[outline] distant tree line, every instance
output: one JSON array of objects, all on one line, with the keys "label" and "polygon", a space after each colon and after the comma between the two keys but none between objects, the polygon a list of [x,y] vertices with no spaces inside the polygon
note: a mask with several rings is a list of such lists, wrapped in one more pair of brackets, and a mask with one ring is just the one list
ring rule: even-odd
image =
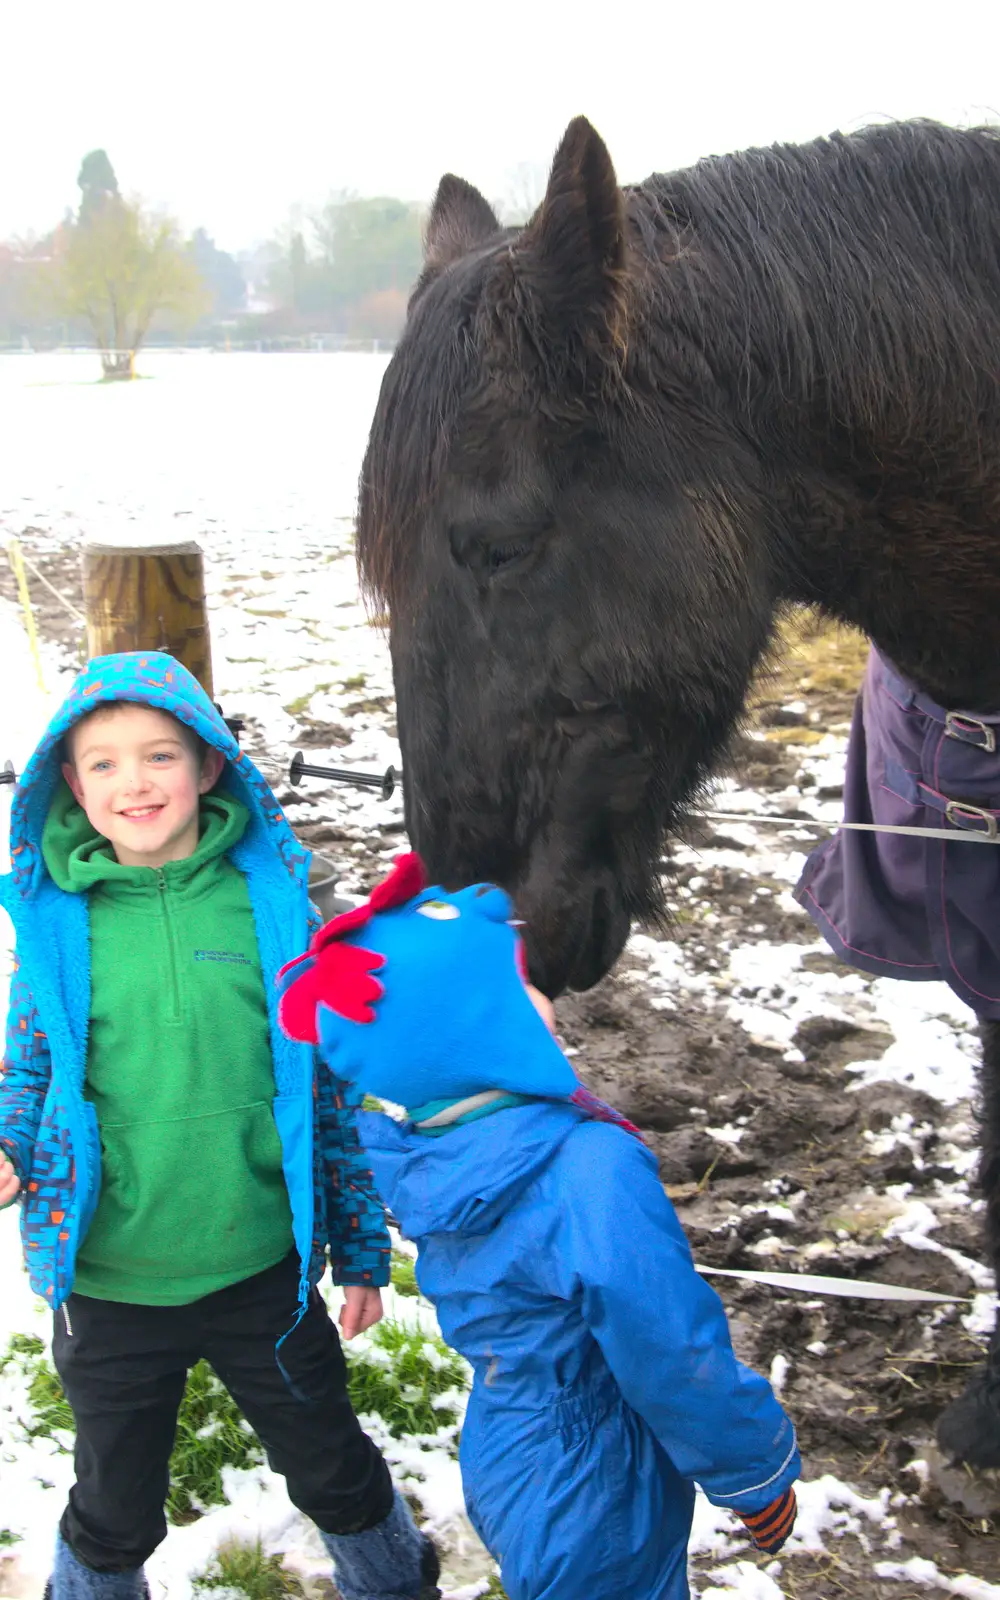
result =
[{"label": "distant tree line", "polygon": [[366,198],[340,194],[305,222],[298,217],[272,245],[263,287],[274,308],[271,319],[280,326],[318,329],[344,339],[394,339],[402,328],[408,296],[422,265],[422,208],[391,197]]},{"label": "distant tree line", "polygon": [[[204,227],[185,238],[174,219],[122,194],[107,152],[97,149],[84,157],[78,176],[79,205],[45,236],[0,242],[0,346],[44,348],[69,343],[95,343],[107,379],[131,377],[135,353],[149,342],[276,346],[346,340],[393,342],[402,329],[409,293],[421,268],[424,207],[395,198],[336,194],[316,212],[294,211],[288,225],[257,249],[236,256],[219,248]],[[514,170],[510,196],[498,209],[511,221],[525,220],[540,195],[541,174],[523,164]]]}]

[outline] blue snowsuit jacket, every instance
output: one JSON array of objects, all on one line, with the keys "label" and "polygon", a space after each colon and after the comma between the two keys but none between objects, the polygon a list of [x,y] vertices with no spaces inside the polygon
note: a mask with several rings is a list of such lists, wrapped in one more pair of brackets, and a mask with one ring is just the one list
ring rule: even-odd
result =
[{"label": "blue snowsuit jacket", "polygon": [[300,1309],[329,1258],[335,1283],[381,1286],[388,1282],[390,1250],[385,1220],[359,1141],[353,1112],[360,1098],[352,1087],[331,1076],[310,1047],[290,1041],[278,1025],[275,981],[280,967],[302,949],[316,921],[308,901],[308,853],[295,838],[272,792],[195,679],[168,654],[128,654],[96,658],[80,676],[24,770],[11,805],[11,873],[0,878],[0,902],[14,922],[16,946],[0,1091],[0,1145],[22,1180],[22,1238],[32,1288],[55,1309],[71,1294],[77,1249],[94,1214],[101,1182],[100,1144],[95,1109],[84,1097],[90,1000],[88,896],[60,891],[48,874],[40,848],[43,829],[60,774],[60,739],[78,719],[104,702],[132,700],[174,715],[228,758],[217,788],[243,802],[251,820],[229,858],[247,879],[268,1001],[276,1090],[274,1107],[300,1265]]},{"label": "blue snowsuit jacket", "polygon": [[407,1236],[418,1245],[417,1282],[436,1308],[444,1338],[467,1358],[476,1374],[459,1451],[470,1520],[500,1565],[510,1600],[688,1600],[686,1553],[696,1482],[712,1502],[743,1512],[761,1511],[797,1478],[801,1464],[794,1431],[766,1380],[735,1360],[723,1304],[698,1274],[649,1150],[631,1134],[555,1101],[536,1101],[427,1138],[379,1113],[360,1113],[358,1124],[379,1190]]}]

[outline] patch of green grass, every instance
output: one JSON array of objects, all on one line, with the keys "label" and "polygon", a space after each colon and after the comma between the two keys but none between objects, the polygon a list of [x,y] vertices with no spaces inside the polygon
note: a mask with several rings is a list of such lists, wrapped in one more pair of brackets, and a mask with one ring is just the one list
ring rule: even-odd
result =
[{"label": "patch of green grass", "polygon": [[316,682],[313,688],[296,698],[284,708],[289,715],[297,717],[303,713],[316,696],[327,693],[334,685],[332,681]]},{"label": "patch of green grass", "polygon": [[352,677],[343,681],[341,686],[346,691],[356,691],[365,687],[367,680],[366,675],[362,673]]},{"label": "patch of green grass", "polygon": [[7,1349],[3,1357],[4,1363],[14,1358],[22,1356],[31,1357],[43,1354],[44,1346],[42,1340],[34,1335],[16,1333],[11,1335]]},{"label": "patch of green grass", "polygon": [[[395,1438],[407,1434],[431,1434],[458,1421],[456,1406],[433,1402],[454,1391],[464,1392],[469,1384],[465,1364],[436,1337],[395,1321],[378,1323],[362,1348],[347,1346],[349,1396],[356,1412],[378,1414]],[[171,1460],[167,1514],[172,1523],[190,1522],[206,1507],[224,1503],[223,1467],[250,1468],[264,1459],[261,1444],[208,1364],[201,1361],[191,1370],[180,1410],[175,1445]],[[33,1416],[27,1428],[30,1437],[73,1435],[73,1416],[58,1378],[47,1361],[42,1340],[33,1335],[14,1335],[0,1365],[13,1364],[25,1375]],[[394,1284],[402,1293],[416,1293],[411,1259],[397,1253],[392,1267]],[[251,1598],[296,1592],[288,1589],[248,1590]],[[211,1587],[238,1587],[234,1580],[212,1579]],[[68,1448],[69,1440],[59,1439],[60,1448]]]},{"label": "patch of green grass", "polygon": [[0,1528],[0,1549],[11,1547],[21,1541],[21,1536],[5,1528]]},{"label": "patch of green grass", "polygon": [[[247,1469],[264,1459],[259,1441],[207,1363],[201,1361],[191,1370],[180,1410],[175,1445],[170,1464],[171,1484],[167,1502],[168,1517],[174,1522],[191,1521],[205,1506],[225,1503],[221,1473],[225,1465]],[[29,1382],[29,1395],[34,1417],[27,1429],[29,1437],[52,1436],[60,1430],[75,1431],[72,1412],[57,1375],[45,1359],[43,1341],[32,1335],[14,1334],[0,1366],[10,1360],[23,1371]]]},{"label": "patch of green grass", "polygon": [[250,1545],[233,1541],[220,1547],[205,1574],[193,1580],[192,1587],[197,1594],[225,1590],[232,1600],[239,1596],[244,1600],[282,1600],[288,1596],[303,1596],[304,1590],[295,1575],[286,1568],[281,1555],[265,1555],[259,1542]]},{"label": "patch of green grass", "polygon": [[221,1474],[224,1466],[247,1468],[262,1462],[263,1454],[258,1439],[208,1364],[202,1361],[191,1370],[180,1410],[176,1439],[170,1465],[171,1485],[167,1503],[168,1516],[175,1522],[191,1520],[201,1507],[225,1503]]},{"label": "patch of green grass", "polygon": [[5,1360],[10,1360],[29,1378],[29,1396],[35,1419],[27,1429],[29,1437],[51,1436],[55,1431],[66,1429],[72,1432],[75,1427],[71,1409],[56,1374],[44,1359],[44,1346],[42,1340],[34,1335],[14,1334],[11,1338]]},{"label": "patch of green grass", "polygon": [[383,1321],[374,1327],[368,1337],[375,1351],[345,1349],[348,1360],[348,1390],[352,1405],[358,1414],[377,1412],[393,1436],[433,1433],[458,1421],[453,1407],[433,1405],[434,1398],[468,1387],[467,1369],[461,1359],[448,1349],[439,1338],[394,1321]]},{"label": "patch of green grass", "polygon": [[394,1288],[398,1293],[407,1296],[417,1296],[419,1292],[415,1275],[415,1262],[413,1258],[400,1252],[393,1251],[391,1265],[391,1281]]}]

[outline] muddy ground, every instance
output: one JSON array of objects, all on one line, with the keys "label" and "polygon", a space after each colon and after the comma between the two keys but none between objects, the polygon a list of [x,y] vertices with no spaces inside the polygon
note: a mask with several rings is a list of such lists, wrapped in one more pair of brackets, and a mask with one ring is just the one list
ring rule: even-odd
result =
[{"label": "muddy ground", "polygon": [[[885,1215],[864,1193],[908,1182],[915,1198],[935,1195],[935,1179],[955,1180],[954,1169],[936,1163],[937,1130],[955,1118],[936,1101],[895,1084],[848,1092],[844,1063],[877,1055],[892,1041],[834,1019],[812,1018],[793,1040],[804,1058],[795,1062],[681,991],[671,1012],[655,1008],[628,954],[618,970],[594,991],[559,1002],[560,1024],[586,1082],[637,1121],[655,1150],[697,1260],[715,1266],[836,1272],[968,1295],[970,1279],[946,1259],[883,1238]],[[965,1572],[1000,1584],[1000,1489],[957,1472],[934,1475],[929,1486],[909,1463],[927,1459],[935,1414],[963,1384],[981,1349],[963,1327],[957,1312],[800,1295],[714,1279],[729,1309],[740,1354],[766,1373],[777,1353],[789,1360],[784,1399],[799,1428],[807,1478],[831,1474],[872,1498],[886,1489],[900,1538],[895,1549],[882,1528],[861,1518],[861,1533],[831,1539],[827,1557],[796,1556],[782,1564],[780,1587],[793,1600],[909,1600],[929,1591],[914,1581],[876,1578],[872,1562],[927,1557],[945,1573]],[[768,736],[737,747],[734,770],[745,786],[766,794],[795,785],[803,748],[830,731],[845,734],[865,652],[860,640],[825,632],[799,642],[757,693],[756,727]],[[723,825],[700,824],[705,863],[680,868],[675,890],[696,873],[717,917],[710,935],[674,890],[670,896],[680,917],[671,930],[690,968],[709,970],[722,940],[813,943],[812,924],[781,907],[779,893],[760,895],[753,875],[711,863],[711,848],[734,847]],[[342,850],[362,882],[378,878],[398,824],[391,822],[367,844],[343,841],[338,828],[313,822],[299,831],[335,859]],[[82,607],[76,554],[24,533],[24,551],[67,602]],[[77,649],[82,632],[63,604],[29,573],[38,626],[43,636]],[[958,1207],[944,1213],[935,1239],[967,1255],[979,1255],[978,1218]],[[878,1154],[889,1141],[871,1141],[904,1112],[923,1133]],[[795,1249],[775,1260],[752,1252],[764,1236],[787,1240]],[[706,1128],[742,1126],[738,1145],[718,1141]],[[16,600],[10,570],[0,562],[0,594]],[[794,1223],[781,1216],[781,1201],[794,1197]],[[303,722],[300,744],[324,742]],[[805,964],[835,967],[832,957],[815,954]],[[296,792],[281,795],[294,821]]]}]

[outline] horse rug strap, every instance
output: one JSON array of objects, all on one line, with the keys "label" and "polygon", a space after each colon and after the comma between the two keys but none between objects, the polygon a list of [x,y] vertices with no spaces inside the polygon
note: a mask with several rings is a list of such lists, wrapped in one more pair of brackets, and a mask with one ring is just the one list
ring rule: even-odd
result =
[{"label": "horse rug strap", "polygon": [[915,833],[841,830],[811,853],[794,894],[837,954],[848,964],[875,975],[919,981],[944,980],[981,1018],[1000,1019],[1000,850],[981,851],[955,848],[972,834],[991,843],[1000,837],[1000,712],[946,711],[905,679],[873,647],[854,712],[846,764],[844,802],[846,823],[921,830]]}]

